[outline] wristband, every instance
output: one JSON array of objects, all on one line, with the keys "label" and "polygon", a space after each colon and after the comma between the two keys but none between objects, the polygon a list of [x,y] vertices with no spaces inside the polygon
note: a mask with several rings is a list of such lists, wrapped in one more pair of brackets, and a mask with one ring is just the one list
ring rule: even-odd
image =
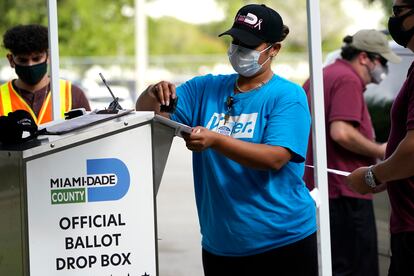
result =
[{"label": "wristband", "polygon": [[368,168],[365,174],[364,179],[365,177],[365,182],[370,188],[374,189],[378,184],[372,169],[373,169],[374,166],[373,165],[369,167]]}]

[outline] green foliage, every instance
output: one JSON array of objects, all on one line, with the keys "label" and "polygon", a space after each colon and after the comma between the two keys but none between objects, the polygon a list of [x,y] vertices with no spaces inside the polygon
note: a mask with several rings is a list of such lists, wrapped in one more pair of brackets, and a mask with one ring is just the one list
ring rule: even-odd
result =
[{"label": "green foliage", "polygon": [[18,24],[26,24],[30,23],[47,24],[47,8],[45,0],[29,0],[31,1],[23,0],[0,0],[0,8],[2,11],[2,16],[0,16],[0,31],[2,34],[9,28],[14,26]]},{"label": "green foliage", "polygon": [[368,3],[381,2],[384,8],[385,13],[388,15],[390,15],[392,10],[391,7],[392,9],[393,0],[366,0]]},{"label": "green foliage", "polygon": [[60,48],[62,55],[70,55],[74,56],[83,55],[89,56],[94,55],[129,55],[133,53],[134,47],[134,21],[133,17],[127,17],[122,14],[122,9],[124,5],[133,6],[133,0],[120,0],[116,1],[106,0],[65,0],[61,0],[58,4],[59,32]]},{"label": "green foliage", "polygon": [[375,130],[376,136],[376,140],[379,142],[387,142],[390,130],[390,112],[392,104],[392,100],[385,100],[377,101],[370,99],[367,103],[372,122]]},{"label": "green foliage", "polygon": [[[133,10],[134,0],[58,0],[59,49],[62,56],[122,56],[134,54],[134,17],[123,15],[122,9],[126,7]],[[225,52],[226,47],[224,43],[217,38],[217,34],[203,33],[202,28],[196,25],[188,24],[173,18],[152,19],[148,17],[149,49],[149,54],[200,54],[221,53]],[[0,29],[1,35],[9,28],[18,24],[37,23],[47,25],[47,8],[45,0],[2,0],[0,6],[6,14],[0,18]],[[0,54],[5,54],[5,50],[1,49]]]},{"label": "green foliage", "polygon": [[[134,54],[134,17],[122,11],[126,8],[133,10],[135,0],[57,0],[59,33],[59,47],[61,56],[125,56]],[[217,38],[217,35],[226,30],[232,25],[235,14],[240,7],[253,1],[239,0],[216,0],[226,15],[223,21],[202,25],[193,25],[185,23],[173,18],[148,19],[149,51],[150,55],[169,54],[224,54],[228,45],[230,38]],[[262,0],[263,3],[279,11],[285,22],[290,28],[290,32],[284,44],[284,51],[307,51],[307,33],[306,0],[291,0],[287,1],[273,0]],[[47,0],[1,0],[0,5],[4,13],[0,18],[0,34],[4,33],[6,29],[18,24],[37,23],[47,25]],[[338,48],[345,33],[343,31],[349,19],[344,14],[339,3],[347,0],[320,0],[322,19],[321,17],[323,46],[324,51],[328,51]],[[389,4],[392,0],[364,0],[369,2],[380,1]],[[4,56],[5,50],[0,48],[0,55]]]},{"label": "green foliage", "polygon": [[[132,54],[134,40],[130,40],[134,33],[133,24],[133,18],[128,18],[122,15],[121,10],[124,5],[132,5],[134,0],[120,0],[116,1],[106,0],[57,0],[58,14],[59,36],[60,55],[105,55],[128,54]],[[43,0],[2,0],[0,6],[5,13],[4,17],[0,17],[0,31],[2,34],[10,27],[20,24],[38,23],[39,24],[47,25],[47,1]]]},{"label": "green foliage", "polygon": [[[284,20],[284,24],[289,27],[290,32],[284,43],[284,48],[288,51],[298,52],[299,51],[307,51],[307,18],[306,14],[307,4],[305,0],[291,0],[287,1],[273,0],[262,0],[260,2],[278,11]],[[341,8],[340,2],[345,0],[325,0],[320,1],[322,33],[322,45],[324,51],[330,51],[339,47],[342,39],[345,35],[344,30],[350,19],[346,16]],[[225,14],[232,15],[227,17],[222,24],[217,24],[217,27],[227,26],[231,26],[235,15],[238,9],[245,4],[254,3],[258,3],[254,1],[227,0],[217,0],[225,10]]]},{"label": "green foliage", "polygon": [[198,26],[185,23],[169,17],[165,17],[158,20],[149,19],[149,29],[148,31],[151,35],[149,41],[149,48],[152,54],[156,55],[163,54],[188,54],[201,53],[205,54],[224,53],[226,49],[225,45],[219,40],[217,38],[217,34],[212,34],[210,35],[202,32]]}]

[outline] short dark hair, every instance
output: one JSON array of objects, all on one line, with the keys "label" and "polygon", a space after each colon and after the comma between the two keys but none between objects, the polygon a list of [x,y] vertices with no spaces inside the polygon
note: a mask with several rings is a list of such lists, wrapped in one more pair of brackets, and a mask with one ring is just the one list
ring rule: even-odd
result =
[{"label": "short dark hair", "polygon": [[362,52],[362,51],[351,46],[352,40],[353,39],[351,35],[350,37],[349,35],[345,37],[344,38],[343,40],[344,44],[341,49],[341,57],[346,60],[350,61],[354,59],[358,54]]},{"label": "short dark hair", "polygon": [[287,25],[283,25],[282,28],[282,32],[280,40],[280,42],[284,40],[286,38],[290,31],[288,26]]},{"label": "short dark hair", "polygon": [[343,40],[344,44],[341,48],[341,57],[347,61],[351,61],[357,57],[361,52],[365,52],[370,60],[374,61],[375,59],[379,58],[381,64],[385,66],[387,64],[387,60],[379,54],[362,50],[360,50],[352,46],[351,44],[353,40],[353,37],[348,35]]},{"label": "short dark hair", "polygon": [[15,55],[20,54],[29,54],[35,52],[43,52],[48,50],[48,29],[42,25],[34,24],[28,25],[19,25],[14,27],[7,30],[3,36],[3,44],[5,48]]}]

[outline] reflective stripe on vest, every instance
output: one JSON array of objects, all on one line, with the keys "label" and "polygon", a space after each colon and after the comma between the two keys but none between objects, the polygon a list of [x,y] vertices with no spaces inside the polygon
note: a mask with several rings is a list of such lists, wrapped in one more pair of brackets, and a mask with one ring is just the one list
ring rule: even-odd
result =
[{"label": "reflective stripe on vest", "polygon": [[[10,81],[0,86],[0,115],[6,115],[10,112],[21,109],[28,111],[33,117],[37,124],[42,124],[48,122],[52,120],[52,112],[51,93],[47,93],[46,98],[40,110],[38,117],[36,117],[33,111],[21,96],[13,89],[12,82]],[[64,118],[64,113],[72,108],[72,103],[71,82],[66,80],[60,80],[60,114],[61,118]]]},{"label": "reflective stripe on vest", "polygon": [[5,85],[0,86],[0,103],[1,107],[0,111],[0,115],[6,115],[10,112],[12,111],[11,98],[9,92],[8,83],[4,84]]}]

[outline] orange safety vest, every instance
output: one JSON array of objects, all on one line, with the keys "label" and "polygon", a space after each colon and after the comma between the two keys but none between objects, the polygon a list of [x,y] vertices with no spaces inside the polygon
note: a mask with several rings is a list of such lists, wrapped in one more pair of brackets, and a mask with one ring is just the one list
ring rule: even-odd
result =
[{"label": "orange safety vest", "polygon": [[[48,92],[45,100],[41,108],[38,116],[36,116],[34,112],[26,102],[14,89],[11,81],[10,81],[0,86],[0,116],[6,115],[10,112],[23,109],[29,112],[32,116],[35,121],[38,125],[48,122],[52,121],[52,106],[51,95],[50,91]],[[72,103],[71,82],[66,80],[60,80],[60,112],[61,118],[64,118],[64,113],[71,110]]]}]

